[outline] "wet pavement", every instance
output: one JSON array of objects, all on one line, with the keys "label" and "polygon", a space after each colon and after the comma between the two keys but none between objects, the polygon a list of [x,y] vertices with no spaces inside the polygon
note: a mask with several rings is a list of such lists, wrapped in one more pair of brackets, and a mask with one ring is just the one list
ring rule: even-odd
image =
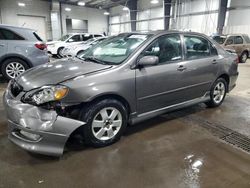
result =
[{"label": "wet pavement", "polygon": [[[250,188],[250,154],[221,140],[203,127],[201,121],[197,121],[197,118],[221,125],[228,128],[250,137],[250,74],[250,61],[249,63],[240,65],[240,77],[236,88],[226,99],[223,105],[216,109],[208,109],[203,104],[194,106],[180,111],[160,116],[148,121],[128,128],[125,134],[119,142],[111,146],[99,149],[80,147],[70,147],[61,158],[54,158],[38,155],[30,154],[14,145],[8,141],[6,133],[6,120],[4,116],[4,110],[1,102],[0,105],[0,187],[16,187],[14,188],[23,187],[62,187],[113,187],[117,188],[122,187],[155,187],[178,188]],[[1,88],[5,87],[7,83],[0,83]],[[1,94],[3,89],[0,89]]]}]

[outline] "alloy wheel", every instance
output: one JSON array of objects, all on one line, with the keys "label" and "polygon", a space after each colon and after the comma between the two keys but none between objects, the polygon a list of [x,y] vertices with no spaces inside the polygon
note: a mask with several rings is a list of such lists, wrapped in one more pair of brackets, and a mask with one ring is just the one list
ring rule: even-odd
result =
[{"label": "alloy wheel", "polygon": [[25,72],[25,68],[21,63],[17,62],[13,62],[9,63],[6,67],[6,73],[9,77],[13,79],[14,78],[15,78],[24,72]]},{"label": "alloy wheel", "polygon": [[246,53],[245,52],[242,56],[242,62],[246,62],[248,57]]},{"label": "alloy wheel", "polygon": [[113,107],[107,107],[109,108],[104,108],[97,113],[92,122],[92,132],[96,139],[104,141],[106,140],[109,140],[116,136],[116,135],[119,131],[122,125],[122,117],[121,112],[117,109]]},{"label": "alloy wheel", "polygon": [[222,102],[220,101],[222,101],[224,97],[226,92],[226,88],[224,83],[222,82],[218,82],[215,87],[214,89],[213,96],[214,102],[218,104]]}]

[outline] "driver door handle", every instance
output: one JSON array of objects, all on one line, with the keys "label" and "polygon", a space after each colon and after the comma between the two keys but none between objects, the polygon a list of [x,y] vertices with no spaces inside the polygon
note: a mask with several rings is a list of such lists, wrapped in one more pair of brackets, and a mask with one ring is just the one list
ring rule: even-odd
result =
[{"label": "driver door handle", "polygon": [[212,64],[217,64],[217,60],[215,58],[212,62]]},{"label": "driver door handle", "polygon": [[177,68],[177,70],[182,72],[183,71],[187,69],[185,66],[181,65]]}]

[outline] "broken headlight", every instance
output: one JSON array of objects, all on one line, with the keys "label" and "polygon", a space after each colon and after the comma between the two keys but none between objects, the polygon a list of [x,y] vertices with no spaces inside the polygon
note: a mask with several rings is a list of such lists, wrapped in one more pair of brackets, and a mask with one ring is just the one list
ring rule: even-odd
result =
[{"label": "broken headlight", "polygon": [[59,85],[55,85],[57,86],[45,86],[40,89],[32,94],[25,96],[24,101],[34,103],[38,105],[43,104],[48,102],[57,101],[58,101],[64,98],[67,94],[69,89],[65,86]]}]

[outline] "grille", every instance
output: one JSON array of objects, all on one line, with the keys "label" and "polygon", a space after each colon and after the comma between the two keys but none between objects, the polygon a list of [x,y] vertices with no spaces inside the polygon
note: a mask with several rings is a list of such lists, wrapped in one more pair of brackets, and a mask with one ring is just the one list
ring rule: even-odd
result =
[{"label": "grille", "polygon": [[23,90],[23,87],[18,84],[15,80],[13,80],[10,85],[10,90],[13,96],[15,97],[19,95]]}]

